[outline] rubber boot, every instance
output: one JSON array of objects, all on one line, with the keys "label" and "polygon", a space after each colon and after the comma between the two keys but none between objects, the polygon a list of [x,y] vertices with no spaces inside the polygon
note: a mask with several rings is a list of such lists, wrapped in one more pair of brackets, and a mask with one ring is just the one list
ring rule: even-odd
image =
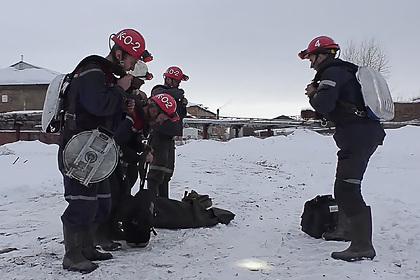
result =
[{"label": "rubber boot", "polygon": [[160,197],[169,198],[169,182],[171,178],[165,176],[163,182],[159,185],[159,189],[158,196]]},{"label": "rubber boot", "polygon": [[370,207],[366,206],[361,213],[355,216],[350,217],[351,229],[351,243],[349,247],[345,250],[340,252],[334,252],[331,254],[332,258],[351,262],[366,259],[372,259],[377,255],[372,244],[372,220]]},{"label": "rubber boot", "polygon": [[156,181],[148,178],[147,183],[147,189],[150,190],[151,193],[153,198],[155,198],[159,196],[159,188],[160,184]]},{"label": "rubber boot", "polygon": [[107,251],[116,251],[121,249],[122,248],[122,244],[118,242],[111,240],[110,235],[110,226],[109,221],[106,221],[98,226],[94,234],[94,244],[100,246],[102,250]]},{"label": "rubber boot", "polygon": [[62,264],[64,269],[72,271],[77,271],[85,274],[94,271],[99,266],[92,262],[85,257],[82,253],[82,249],[83,239],[85,235],[85,231],[75,231],[63,225],[64,242],[65,248],[65,253]]},{"label": "rubber boot", "polygon": [[345,215],[344,211],[339,210],[338,213],[338,222],[336,228],[332,231],[323,233],[322,236],[323,239],[329,241],[346,241],[346,242],[351,240],[351,236],[350,232],[351,228],[350,223],[350,219]]},{"label": "rubber boot", "polygon": [[135,241],[129,240],[127,240],[127,245],[134,248],[145,248],[149,243],[150,237],[151,233],[150,235],[151,230],[148,228],[143,229],[145,230],[140,231],[136,231],[136,236]]},{"label": "rubber boot", "polygon": [[86,235],[84,239],[82,251],[82,253],[88,260],[93,261],[99,261],[112,259],[113,257],[111,253],[103,252],[98,251],[95,247],[94,240],[94,236],[97,229],[97,225],[94,225],[85,233]]}]

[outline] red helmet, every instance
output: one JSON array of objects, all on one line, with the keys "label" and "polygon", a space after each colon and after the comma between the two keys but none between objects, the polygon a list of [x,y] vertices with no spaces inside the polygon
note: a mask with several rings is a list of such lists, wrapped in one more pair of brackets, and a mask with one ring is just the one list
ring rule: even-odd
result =
[{"label": "red helmet", "polygon": [[152,96],[151,99],[165,114],[171,118],[171,121],[175,121],[179,120],[179,117],[176,110],[177,110],[177,104],[174,98],[170,95],[166,93],[163,93]]},{"label": "red helmet", "polygon": [[164,74],[164,77],[170,78],[174,79],[178,81],[186,81],[190,78],[188,76],[184,74],[180,68],[176,66],[172,66],[168,68]]},{"label": "red helmet", "polygon": [[307,59],[309,54],[330,53],[335,54],[340,48],[338,44],[334,42],[335,41],[331,38],[326,36],[321,36],[314,38],[309,44],[307,48],[299,53],[298,56],[302,59]]},{"label": "red helmet", "polygon": [[111,38],[119,47],[130,55],[137,59],[141,59],[145,50],[145,41],[142,35],[137,31],[133,29],[124,29],[117,33],[118,34],[113,34]]},{"label": "red helmet", "polygon": [[141,60],[146,63],[147,63],[153,60],[153,56],[152,55],[149,51],[145,50],[142,55]]}]

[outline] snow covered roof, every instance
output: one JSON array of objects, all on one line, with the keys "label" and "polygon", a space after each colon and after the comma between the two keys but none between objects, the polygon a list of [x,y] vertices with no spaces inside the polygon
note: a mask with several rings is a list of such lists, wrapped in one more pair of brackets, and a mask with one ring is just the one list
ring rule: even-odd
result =
[{"label": "snow covered roof", "polygon": [[208,107],[204,106],[203,104],[199,103],[188,102],[187,107],[188,108],[193,107],[197,107],[203,110],[212,114],[216,115],[216,114],[209,110]]},{"label": "snow covered roof", "polygon": [[204,108],[203,104],[197,103],[195,103],[188,101],[187,107],[191,107],[195,106],[202,107]]},{"label": "snow covered roof", "polygon": [[59,75],[60,73],[47,69],[26,63],[23,60],[6,68],[0,69],[0,85],[28,85],[49,84],[55,76]]}]

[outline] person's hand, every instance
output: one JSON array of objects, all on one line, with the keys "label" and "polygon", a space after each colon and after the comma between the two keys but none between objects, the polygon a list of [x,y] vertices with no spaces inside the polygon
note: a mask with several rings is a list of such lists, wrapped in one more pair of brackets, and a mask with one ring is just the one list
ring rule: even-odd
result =
[{"label": "person's hand", "polygon": [[305,95],[309,96],[307,97],[309,98],[314,97],[312,96],[316,93],[317,89],[313,83],[309,83],[305,89]]},{"label": "person's hand", "polygon": [[148,163],[152,163],[154,158],[153,155],[154,154],[150,151],[146,154],[145,158],[145,162]]},{"label": "person's hand", "polygon": [[131,75],[126,75],[121,78],[117,80],[117,85],[119,85],[125,91],[127,91],[130,87],[132,82],[133,76]]},{"label": "person's hand", "polygon": [[140,90],[135,90],[134,93],[136,97],[140,100],[145,100],[146,102],[148,98],[147,97],[146,93]]},{"label": "person's hand", "polygon": [[133,99],[127,99],[126,104],[127,102],[127,113],[130,117],[135,118],[136,114],[135,111],[135,100]]}]

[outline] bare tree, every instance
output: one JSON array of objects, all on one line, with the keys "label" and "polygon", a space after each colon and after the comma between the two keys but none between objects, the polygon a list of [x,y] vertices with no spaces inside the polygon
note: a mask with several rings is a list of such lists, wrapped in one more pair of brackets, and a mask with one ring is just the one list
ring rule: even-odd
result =
[{"label": "bare tree", "polygon": [[348,42],[348,46],[342,50],[342,55],[345,60],[352,62],[360,66],[368,66],[378,71],[386,77],[390,75],[390,70],[389,61],[385,53],[374,39],[364,41],[357,46],[353,41]]}]

